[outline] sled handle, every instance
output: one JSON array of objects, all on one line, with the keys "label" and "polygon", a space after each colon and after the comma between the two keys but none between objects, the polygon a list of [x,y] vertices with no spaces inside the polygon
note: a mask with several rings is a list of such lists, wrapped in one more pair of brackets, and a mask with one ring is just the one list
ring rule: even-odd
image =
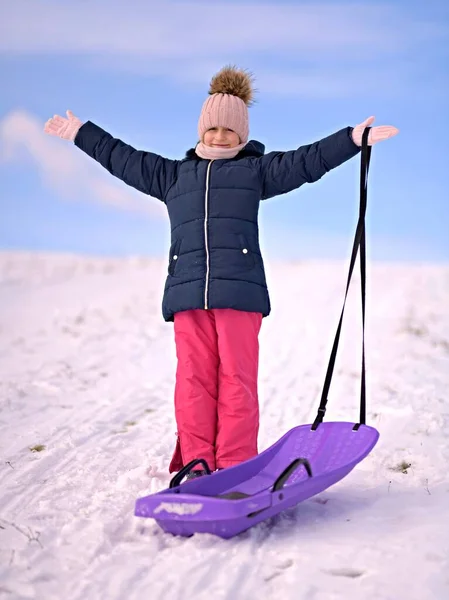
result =
[{"label": "sled handle", "polygon": [[182,468],[172,479],[169,484],[169,488],[173,488],[179,486],[183,478],[188,475],[192,468],[198,464],[202,464],[207,474],[210,475],[211,471],[207,463],[204,459],[200,458],[199,459],[195,459],[191,461]]},{"label": "sled handle", "polygon": [[282,489],[285,483],[293,472],[302,464],[305,468],[309,477],[313,476],[311,466],[309,462],[306,458],[297,458],[284,470],[276,480],[272,488],[272,492],[278,491]]}]

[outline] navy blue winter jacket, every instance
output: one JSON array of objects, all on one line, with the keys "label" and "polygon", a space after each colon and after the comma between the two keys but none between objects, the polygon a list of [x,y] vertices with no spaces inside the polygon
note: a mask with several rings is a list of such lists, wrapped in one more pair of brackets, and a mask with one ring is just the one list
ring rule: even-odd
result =
[{"label": "navy blue winter jacket", "polygon": [[292,191],[305,183],[312,183],[359,152],[351,137],[352,128],[347,127],[315,143],[303,146],[293,151],[264,153],[265,147],[257,141],[250,141],[234,159],[205,160],[198,157],[192,148],[183,160],[171,160],[150,152],[139,151],[115,138],[90,121],[81,127],[75,139],[75,145],[98,162],[112,174],[129,185],[164,202],[167,207],[170,220],[171,242],[168,260],[168,271],[162,305],[162,313],[165,321],[173,321],[176,312],[192,309],[234,308],[238,310],[262,313],[265,318],[270,312],[270,301],[259,243],[258,214],[260,201]]}]

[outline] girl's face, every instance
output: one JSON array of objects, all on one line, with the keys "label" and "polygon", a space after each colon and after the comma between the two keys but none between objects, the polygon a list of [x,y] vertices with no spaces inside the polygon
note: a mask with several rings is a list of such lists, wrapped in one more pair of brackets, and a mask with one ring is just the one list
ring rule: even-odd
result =
[{"label": "girl's face", "polygon": [[240,139],[238,135],[232,130],[227,128],[221,127],[210,128],[204,135],[203,143],[207,146],[221,148],[232,148],[238,146],[240,143]]}]

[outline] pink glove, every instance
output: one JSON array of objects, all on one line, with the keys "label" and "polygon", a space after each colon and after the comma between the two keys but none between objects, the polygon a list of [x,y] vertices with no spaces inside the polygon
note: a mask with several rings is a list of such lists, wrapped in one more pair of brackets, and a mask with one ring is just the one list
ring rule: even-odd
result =
[{"label": "pink glove", "polygon": [[50,135],[56,136],[67,140],[74,141],[75,138],[78,131],[83,124],[79,118],[75,117],[71,111],[67,109],[66,113],[68,118],[67,119],[57,115],[47,121],[44,128],[44,132]]},{"label": "pink glove", "polygon": [[[399,131],[396,127],[390,126],[376,126],[370,130],[368,138],[368,145],[372,145],[383,140],[396,136]],[[352,134],[352,139],[357,146],[362,146],[362,138],[363,132],[368,125],[369,128],[376,118],[373,116],[367,119],[362,123],[354,127]]]}]

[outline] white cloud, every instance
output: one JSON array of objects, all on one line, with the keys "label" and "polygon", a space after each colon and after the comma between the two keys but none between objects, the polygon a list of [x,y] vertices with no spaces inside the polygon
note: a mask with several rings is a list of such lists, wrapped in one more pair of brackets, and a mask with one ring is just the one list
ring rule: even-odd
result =
[{"label": "white cloud", "polygon": [[163,218],[166,213],[166,208],[160,201],[137,192],[114,178],[99,165],[94,162],[70,142],[50,137],[43,132],[43,123],[28,112],[19,110],[9,113],[0,123],[0,162],[23,162],[28,157],[37,167],[44,184],[54,190],[64,199],[75,201],[81,199],[108,205],[124,210],[140,212],[150,217]]},{"label": "white cloud", "polygon": [[[336,95],[352,93],[377,77],[398,82],[401,75],[392,68],[392,59],[401,60],[410,49],[416,51],[421,43],[434,42],[448,33],[435,17],[426,21],[408,12],[400,5],[337,2],[298,4],[216,1],[212,2],[160,0],[130,0],[125,4],[121,1],[72,2],[23,0],[3,5],[5,27],[0,38],[0,53],[25,55],[36,54],[83,57],[90,66],[164,76],[182,83],[204,83],[216,69],[229,61],[257,65],[258,89],[310,95],[336,89]],[[351,81],[357,83],[349,93],[347,68],[351,71]]]}]

